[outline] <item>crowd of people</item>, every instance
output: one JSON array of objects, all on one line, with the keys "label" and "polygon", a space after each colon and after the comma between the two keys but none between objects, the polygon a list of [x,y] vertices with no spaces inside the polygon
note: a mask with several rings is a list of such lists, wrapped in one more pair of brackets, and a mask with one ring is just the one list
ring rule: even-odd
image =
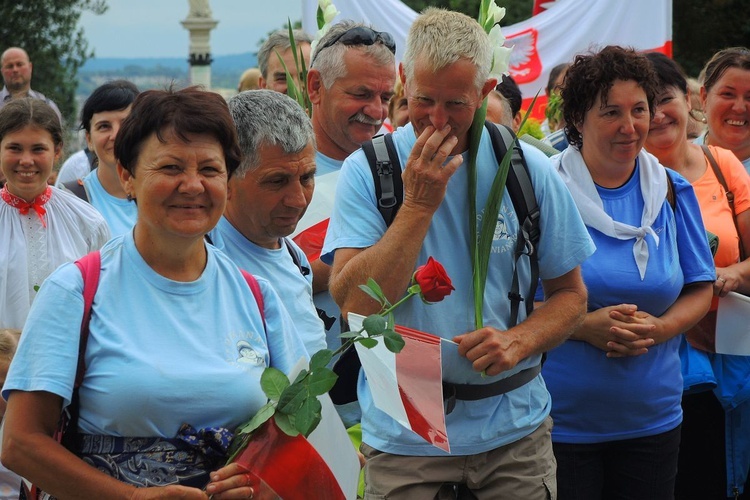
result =
[{"label": "crowd of people", "polygon": [[[258,54],[258,69],[244,74],[231,100],[196,87],[141,91],[127,79],[103,83],[83,103],[79,124],[88,144],[65,163],[53,188],[49,180],[62,155],[63,122],[54,103],[30,87],[32,64],[23,48],[7,48],[0,59],[5,86],[0,94],[0,232],[0,377],[4,406],[0,478],[0,496],[36,498],[41,490],[55,498],[263,498],[257,479],[238,464],[224,464],[232,432],[267,403],[260,377],[269,366],[288,374],[295,364],[324,348],[339,348],[348,313],[373,314],[381,307],[357,287],[373,278],[391,303],[403,296],[417,267],[432,256],[443,264],[457,291],[438,304],[410,301],[395,310],[395,322],[456,342],[465,367],[444,373],[446,426],[452,452],[437,449],[377,407],[364,371],[339,372],[356,391],[356,399],[336,407],[363,455],[364,499],[745,499],[750,453],[750,357],[715,353],[716,310],[728,293],[750,293],[750,49],[739,47],[720,50],[706,64],[696,93],[679,65],[666,56],[613,45],[572,57],[550,71],[545,141],[526,138],[505,145],[522,164],[533,208],[523,217],[509,187],[493,190],[499,162],[493,122],[510,137],[522,128],[522,93],[511,77],[491,78],[491,40],[476,20],[459,13],[428,7],[412,24],[399,65],[392,35],[349,20],[334,24],[316,43],[302,31],[279,30],[268,37]],[[383,174],[363,149],[381,132],[389,132],[389,160],[400,178],[396,205],[383,210]],[[475,241],[485,218],[494,225],[482,298],[476,299]],[[310,110],[286,96],[289,76],[310,95]],[[488,123],[477,135],[471,125],[486,101]],[[310,68],[305,78],[296,71],[293,45]],[[55,436],[64,409],[70,422],[62,442]],[[520,294],[538,285],[535,304]]]}]

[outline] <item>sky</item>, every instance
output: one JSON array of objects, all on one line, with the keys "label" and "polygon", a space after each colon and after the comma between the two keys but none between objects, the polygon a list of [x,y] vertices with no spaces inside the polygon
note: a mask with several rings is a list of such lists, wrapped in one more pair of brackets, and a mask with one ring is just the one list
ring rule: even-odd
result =
[{"label": "sky", "polygon": [[[105,14],[98,16],[88,12],[83,12],[79,25],[83,28],[90,47],[98,58],[143,57],[188,57],[189,32],[179,23],[186,18],[189,11],[189,0],[107,0],[108,9]],[[211,33],[212,55],[216,56],[258,51],[258,41],[265,37],[269,31],[286,26],[288,17],[294,22],[302,19],[302,0],[210,0],[213,18],[220,22]]]}]

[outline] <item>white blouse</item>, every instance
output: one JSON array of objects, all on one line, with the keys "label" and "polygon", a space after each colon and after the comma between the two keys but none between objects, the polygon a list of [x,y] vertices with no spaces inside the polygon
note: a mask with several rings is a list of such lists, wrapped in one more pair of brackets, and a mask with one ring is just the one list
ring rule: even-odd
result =
[{"label": "white blouse", "polygon": [[51,188],[51,197],[43,206],[46,213],[41,216],[32,208],[23,216],[19,210],[0,198],[0,328],[22,328],[37,291],[46,277],[60,265],[75,260],[92,251],[100,248],[109,238],[109,230],[102,216],[90,205],[72,194],[56,188]]}]

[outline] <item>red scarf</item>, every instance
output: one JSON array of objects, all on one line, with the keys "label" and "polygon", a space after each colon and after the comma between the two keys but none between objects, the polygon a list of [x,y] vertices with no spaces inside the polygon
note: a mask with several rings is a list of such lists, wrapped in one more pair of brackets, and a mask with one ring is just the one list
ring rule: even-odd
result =
[{"label": "red scarf", "polygon": [[22,215],[27,215],[30,209],[33,209],[39,218],[44,228],[46,228],[46,222],[44,216],[46,212],[44,205],[52,197],[52,189],[48,186],[43,193],[36,197],[30,202],[27,201],[9,192],[5,185],[0,192],[3,201],[4,201],[11,206],[17,208]]}]

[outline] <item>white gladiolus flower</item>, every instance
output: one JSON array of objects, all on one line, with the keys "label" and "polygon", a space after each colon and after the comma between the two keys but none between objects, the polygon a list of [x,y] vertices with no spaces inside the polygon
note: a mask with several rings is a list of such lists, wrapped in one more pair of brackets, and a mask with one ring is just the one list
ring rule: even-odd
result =
[{"label": "white gladiolus flower", "polygon": [[490,73],[490,77],[501,79],[503,75],[509,73],[510,56],[512,49],[504,46],[505,38],[501,31],[500,26],[496,25],[490,31],[489,36],[493,50],[493,64]]},{"label": "white gladiolus flower", "polygon": [[321,0],[321,3],[327,1],[328,5],[323,9],[325,23],[327,24],[331,23],[336,16],[340,13],[336,8],[331,2],[331,0],[325,0]]},{"label": "white gladiolus flower", "polygon": [[504,17],[506,12],[505,8],[498,7],[493,1],[489,6],[488,19],[493,19],[493,24],[501,21]]}]

